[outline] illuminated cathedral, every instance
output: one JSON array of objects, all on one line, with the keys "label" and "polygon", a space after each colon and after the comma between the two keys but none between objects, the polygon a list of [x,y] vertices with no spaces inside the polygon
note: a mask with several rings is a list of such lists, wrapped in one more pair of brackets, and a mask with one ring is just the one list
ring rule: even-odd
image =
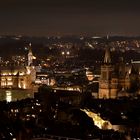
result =
[{"label": "illuminated cathedral", "polygon": [[[116,98],[120,96],[129,96],[128,91],[130,91],[133,83],[137,84],[136,83],[137,81],[135,80],[139,80],[139,72],[133,67],[135,66],[128,66],[124,63],[122,57],[119,61],[119,62],[114,65],[113,65],[111,61],[111,57],[109,48],[106,48],[103,64],[101,66],[101,73],[99,83],[99,90],[98,97],[102,99],[102,98],[107,99],[112,98]],[[135,85],[133,86],[137,87]]]}]

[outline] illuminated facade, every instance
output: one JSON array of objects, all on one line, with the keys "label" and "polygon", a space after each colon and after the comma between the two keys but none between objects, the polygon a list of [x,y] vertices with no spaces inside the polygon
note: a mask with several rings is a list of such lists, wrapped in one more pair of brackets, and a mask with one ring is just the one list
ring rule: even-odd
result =
[{"label": "illuminated facade", "polygon": [[14,88],[29,89],[31,88],[31,85],[34,80],[35,75],[35,71],[32,67],[32,70],[30,67],[30,69],[27,67],[22,68],[20,67],[14,67],[13,70],[10,70],[10,67],[3,67],[1,68],[0,81],[0,87],[3,88]]},{"label": "illuminated facade", "polygon": [[30,48],[29,46],[28,59],[28,66],[31,66],[33,63],[33,56],[34,58],[31,48],[31,43],[29,44]]},{"label": "illuminated facade", "polygon": [[[136,76],[131,73],[133,73],[132,66],[131,68],[126,66],[123,61],[123,59],[120,60],[119,63],[118,63],[114,65],[111,63],[110,50],[107,48],[106,50],[103,64],[101,66],[101,74],[99,82],[99,98],[107,98],[105,99],[112,98],[117,98],[119,94],[122,90],[126,92],[127,91],[129,90],[131,86],[131,81],[133,75],[133,77]],[[138,74],[137,76],[139,76]]]},{"label": "illuminated facade", "polygon": [[103,120],[100,116],[100,115],[93,112],[85,109],[81,109],[81,111],[85,112],[90,118],[93,118],[91,119],[95,122],[94,123],[98,128],[106,130],[108,129],[112,129],[113,128],[111,123],[107,120]]},{"label": "illuminated facade", "polygon": [[14,88],[27,89],[31,89],[32,87],[32,82],[34,82],[36,77],[36,72],[34,66],[31,66],[33,57],[31,59],[31,52],[29,49],[28,60],[28,66],[22,66],[24,65],[19,66],[19,65],[1,66],[0,69],[0,88]]},{"label": "illuminated facade", "polygon": [[92,72],[87,69],[86,70],[86,74],[88,81],[92,81],[94,78],[94,76]]},{"label": "illuminated facade", "polygon": [[40,84],[44,85],[43,84],[50,86],[54,86],[54,85],[56,82],[53,76],[48,75],[50,74],[39,72],[36,73],[36,77],[35,84],[38,85],[42,85]]}]

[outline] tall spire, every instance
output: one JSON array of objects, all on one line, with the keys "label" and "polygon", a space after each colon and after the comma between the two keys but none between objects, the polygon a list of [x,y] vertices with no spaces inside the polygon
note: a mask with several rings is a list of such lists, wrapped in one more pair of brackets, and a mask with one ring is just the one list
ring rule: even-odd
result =
[{"label": "tall spire", "polygon": [[110,64],[111,62],[110,50],[107,46],[106,48],[104,60],[105,65],[106,64]]},{"label": "tall spire", "polygon": [[31,48],[31,44],[30,42],[29,46],[28,59],[28,66],[31,66],[33,62],[33,56]]},{"label": "tall spire", "polygon": [[107,40],[109,40],[109,35],[107,35]]}]

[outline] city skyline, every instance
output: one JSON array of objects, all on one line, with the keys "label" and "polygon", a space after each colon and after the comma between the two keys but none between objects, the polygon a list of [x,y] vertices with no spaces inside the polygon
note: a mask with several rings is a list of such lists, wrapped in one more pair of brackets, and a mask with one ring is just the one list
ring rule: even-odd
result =
[{"label": "city skyline", "polygon": [[0,15],[1,19],[0,26],[0,35],[31,35],[35,36],[68,35],[96,35],[103,36],[108,34],[111,35],[139,36],[140,34],[139,26],[140,22],[139,16],[140,14],[139,6],[140,2],[135,0],[136,1],[120,0],[116,1],[106,0],[108,1],[94,0],[95,1],[89,0],[67,0],[69,1],[62,0],[56,1],[58,0],[28,0],[30,1],[24,0],[19,1],[17,0],[9,1],[11,0],[0,1]]}]

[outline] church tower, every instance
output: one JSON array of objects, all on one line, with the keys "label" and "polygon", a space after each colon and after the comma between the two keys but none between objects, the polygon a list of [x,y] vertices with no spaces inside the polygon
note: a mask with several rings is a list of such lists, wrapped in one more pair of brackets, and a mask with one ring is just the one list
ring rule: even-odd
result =
[{"label": "church tower", "polygon": [[113,91],[113,87],[115,90],[117,87],[114,87],[115,86],[111,84],[114,83],[114,80],[115,80],[116,83],[117,79],[115,79],[114,78],[112,82],[112,78],[112,74],[114,70],[114,68],[112,64],[111,63],[110,49],[107,47],[105,51],[104,61],[102,65],[101,66],[101,76],[99,82],[99,98],[106,98],[106,99],[110,98],[114,98],[117,96],[112,93],[116,93],[115,94],[117,93]]},{"label": "church tower", "polygon": [[31,66],[33,63],[33,54],[31,48],[31,44],[30,42],[29,46],[28,59],[28,66]]},{"label": "church tower", "polygon": [[129,74],[130,80],[130,85],[129,92],[134,93],[138,92],[139,91],[140,83],[139,71],[138,67],[137,67],[132,64],[131,71],[130,76]]},{"label": "church tower", "polygon": [[36,73],[35,66],[33,64],[33,58],[34,58],[31,48],[31,42],[29,45],[28,59],[28,65],[26,67],[26,78],[27,84],[25,85],[29,86],[30,85],[35,81],[36,77]]}]

